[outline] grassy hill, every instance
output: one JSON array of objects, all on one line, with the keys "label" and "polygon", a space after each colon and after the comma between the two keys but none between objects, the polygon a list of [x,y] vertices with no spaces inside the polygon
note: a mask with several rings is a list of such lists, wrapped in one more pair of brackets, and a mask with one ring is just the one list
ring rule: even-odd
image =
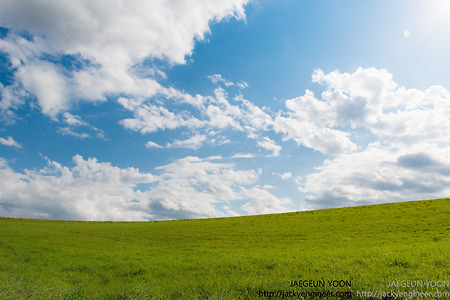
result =
[{"label": "grassy hill", "polygon": [[[322,292],[354,299],[367,297],[362,292],[412,291],[449,292],[450,288],[446,285],[450,279],[450,199],[440,199],[280,214],[213,219],[148,222],[87,222],[5,219],[0,219],[0,299],[198,299],[252,299],[305,297],[310,298],[324,296],[313,293]],[[341,292],[352,292],[351,296]]]}]

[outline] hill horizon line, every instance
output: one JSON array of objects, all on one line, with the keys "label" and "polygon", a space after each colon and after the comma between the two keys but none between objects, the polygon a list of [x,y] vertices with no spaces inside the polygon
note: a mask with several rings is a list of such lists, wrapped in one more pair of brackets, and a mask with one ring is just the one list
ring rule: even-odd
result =
[{"label": "hill horizon line", "polygon": [[115,220],[76,220],[56,219],[34,218],[10,217],[4,216],[0,216],[0,219],[30,220],[43,221],[51,221],[74,222],[106,222],[129,223],[157,222],[185,221],[183,220],[206,220],[217,219],[238,218],[243,217],[264,216],[285,214],[300,213],[314,212],[318,211],[351,208],[366,207],[375,206],[390,205],[398,203],[404,203],[424,201],[443,200],[450,198],[433,198],[431,199],[424,199],[403,201],[372,204],[362,205],[348,206],[329,208],[313,209],[309,210],[295,211],[275,213],[244,215],[235,216],[217,217],[194,218],[186,219],[177,219],[157,220],[135,221],[127,221],[123,220],[119,221]]}]

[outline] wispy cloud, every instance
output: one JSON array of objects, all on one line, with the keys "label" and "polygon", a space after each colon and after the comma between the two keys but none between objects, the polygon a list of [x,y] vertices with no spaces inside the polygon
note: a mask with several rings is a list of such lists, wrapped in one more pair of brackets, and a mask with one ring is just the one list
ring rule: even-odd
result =
[{"label": "wispy cloud", "polygon": [[71,128],[67,127],[59,127],[58,130],[59,133],[65,136],[72,136],[77,138],[84,139],[90,137],[89,134],[85,133],[78,133],[72,130]]},{"label": "wispy cloud", "polygon": [[238,153],[234,155],[233,154],[232,158],[253,158],[254,156],[254,154],[250,153]]},{"label": "wispy cloud", "polygon": [[6,139],[1,137],[0,138],[0,144],[4,145],[5,146],[13,147],[18,148],[22,148],[22,145],[16,141],[10,136],[9,135]]},{"label": "wispy cloud", "polygon": [[150,141],[149,141],[145,144],[146,148],[155,148],[160,149],[164,148],[164,147],[154,142]]},{"label": "wispy cloud", "polygon": [[167,145],[168,149],[173,147],[178,148],[186,148],[196,150],[205,142],[207,138],[205,135],[197,134],[185,140],[175,140]]},{"label": "wispy cloud", "polygon": [[262,141],[258,141],[257,144],[262,148],[269,151],[272,151],[272,154],[268,156],[279,156],[281,151],[282,147],[278,145],[268,137],[265,137]]},{"label": "wispy cloud", "polygon": [[80,117],[76,115],[72,115],[71,113],[67,112],[66,111],[63,115],[64,121],[66,123],[69,125],[74,126],[88,126],[88,124],[86,122],[82,121]]},{"label": "wispy cloud", "polygon": [[223,78],[221,74],[216,74],[212,75],[209,75],[208,78],[212,82],[216,84],[219,83],[223,83],[226,87],[235,85],[234,84],[234,83],[228,80]]},{"label": "wispy cloud", "polygon": [[68,125],[65,127],[58,127],[58,132],[65,136],[72,136],[78,138],[83,139],[91,137],[91,134],[84,132],[77,132],[80,127],[88,130],[94,133],[96,137],[105,140],[106,138],[104,131],[97,128],[89,124],[81,119],[81,117],[72,114],[68,112],[63,113],[62,122]]}]

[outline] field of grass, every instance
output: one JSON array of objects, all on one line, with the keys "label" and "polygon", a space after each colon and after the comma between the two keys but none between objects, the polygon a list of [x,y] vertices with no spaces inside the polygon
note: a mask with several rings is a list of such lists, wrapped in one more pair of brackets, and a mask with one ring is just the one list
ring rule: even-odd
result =
[{"label": "field of grass", "polygon": [[[213,219],[148,222],[89,222],[0,219],[0,299],[241,299],[259,299],[270,298],[263,291],[351,291],[355,299],[358,291],[398,290],[405,291],[434,291],[436,287],[425,286],[426,280],[443,285],[450,280],[450,199],[440,199],[293,213]],[[335,287],[327,283],[325,287],[289,287],[290,283],[305,280],[336,280],[349,283],[342,287]],[[391,281],[423,282],[423,287],[387,287]],[[440,292],[450,291],[448,286],[438,287]]]}]

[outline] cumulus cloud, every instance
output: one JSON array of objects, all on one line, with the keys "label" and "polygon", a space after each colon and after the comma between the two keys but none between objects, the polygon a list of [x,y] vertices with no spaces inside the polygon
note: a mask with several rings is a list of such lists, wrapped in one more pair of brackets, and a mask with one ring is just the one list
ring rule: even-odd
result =
[{"label": "cumulus cloud", "polygon": [[408,146],[426,141],[444,143],[449,142],[450,121],[446,117],[450,111],[449,98],[449,93],[444,87],[434,86],[423,91],[401,87],[393,80],[393,75],[386,71],[373,68],[359,68],[353,73],[341,73],[337,71],[325,74],[320,70],[316,70],[312,77],[314,82],[323,84],[325,88],[320,97],[316,97],[313,92],[307,90],[305,95],[285,101],[287,112],[279,112],[274,121],[274,131],[283,134],[283,140],[294,140],[300,145],[314,149],[326,154],[336,155],[356,151],[357,147],[346,128],[367,128],[381,140],[399,146]]},{"label": "cumulus cloud", "polygon": [[[86,100],[94,101],[105,100],[106,95],[114,93],[125,93],[147,97],[155,95],[161,87],[154,79],[138,77],[130,71],[147,58],[157,58],[166,60],[173,64],[185,63],[185,57],[191,54],[196,41],[203,40],[210,31],[209,24],[233,17],[239,19],[245,19],[244,6],[247,0],[228,0],[208,2],[198,0],[180,1],[159,0],[150,2],[142,0],[122,1],[115,1],[113,5],[108,1],[101,0],[94,3],[89,1],[63,2],[54,0],[36,1],[27,0],[21,1],[1,0],[0,25],[10,29],[6,38],[0,40],[0,50],[8,55],[16,78],[16,85],[35,96],[43,113],[55,119],[58,113],[68,110],[73,101]],[[57,62],[57,58],[62,55],[72,58],[80,67],[71,70]],[[29,34],[27,38],[23,38],[22,32]],[[162,73],[157,70],[152,73]]]},{"label": "cumulus cloud", "polygon": [[433,86],[423,91],[415,89],[408,89],[401,87],[393,80],[393,76],[385,70],[359,68],[353,74],[341,73],[337,71],[326,74],[319,70],[314,73],[313,81],[326,84],[327,88],[322,94],[322,98],[328,103],[329,107],[326,111],[330,124],[340,126],[363,127],[369,129],[383,141],[400,146],[408,146],[419,143],[428,142],[449,142],[450,121],[446,117],[450,111],[450,94],[446,89],[440,86]]},{"label": "cumulus cloud", "polygon": [[[230,102],[226,93],[222,88],[217,88],[212,97],[192,96],[170,87],[164,87],[158,81],[159,76],[165,79],[165,74],[153,66],[143,67],[144,62],[157,58],[165,60],[172,64],[184,63],[186,57],[191,54],[196,41],[203,40],[209,32],[209,24],[231,18],[245,19],[244,6],[248,0],[225,0],[208,3],[200,0],[178,1],[173,2],[162,0],[148,2],[140,0],[125,3],[121,0],[112,5],[102,0],[94,4],[87,1],[81,1],[69,4],[51,0],[42,1],[38,3],[27,0],[19,4],[13,1],[4,0],[0,14],[1,25],[10,29],[7,34],[0,42],[0,50],[7,55],[11,63],[11,71],[16,81],[11,86],[1,86],[2,98],[0,105],[3,120],[11,121],[17,108],[32,98],[44,114],[57,121],[62,113],[67,126],[58,128],[58,132],[64,135],[82,138],[90,137],[91,133],[75,128],[83,125],[95,131],[97,136],[104,138],[105,134],[91,126],[78,123],[76,118],[67,115],[73,104],[82,101],[103,101],[120,95],[118,102],[126,109],[133,113],[132,117],[123,119],[119,123],[128,129],[145,134],[163,130],[173,130],[181,128],[198,131],[204,129],[201,135],[208,135],[214,130],[232,129],[254,135],[258,129],[268,130],[273,120],[266,112],[241,96],[234,104]],[[211,81],[222,84],[226,87],[235,85],[243,89],[249,85],[243,81],[234,83],[224,78],[219,73],[209,76]],[[229,143],[230,139],[224,138],[210,144],[219,145]],[[186,110],[186,104],[192,106]]]},{"label": "cumulus cloud", "polygon": [[286,172],[282,174],[281,175],[281,179],[285,180],[293,178],[292,177],[292,173],[290,172]]},{"label": "cumulus cloud", "polygon": [[243,113],[241,108],[237,105],[233,105],[228,101],[226,92],[221,88],[217,88],[215,91],[215,98],[209,98],[209,102],[204,112],[208,120],[208,126],[220,129],[224,129],[228,127],[238,130],[242,131],[243,129],[240,123],[243,117]]},{"label": "cumulus cloud", "polygon": [[27,91],[36,96],[38,100],[38,103],[43,113],[55,118],[58,112],[63,111],[69,108],[69,96],[67,84],[64,78],[55,65],[47,62],[38,61],[21,67],[18,70],[15,75]]},{"label": "cumulus cloud", "polygon": [[[204,126],[204,123],[200,120],[191,116],[187,111],[180,113],[175,113],[162,106],[144,104],[135,108],[134,109],[134,118],[125,119],[120,121],[120,124],[129,129],[139,132],[143,134],[155,132],[159,130],[174,129],[181,127],[196,128]],[[126,104],[125,107],[130,104]]]},{"label": "cumulus cloud", "polygon": [[20,148],[22,148],[22,145],[16,141],[10,136],[9,135],[6,139],[1,137],[0,138],[0,144],[11,147]]},{"label": "cumulus cloud", "polygon": [[141,0],[123,1],[116,1],[113,6],[109,1],[100,0],[93,3],[89,1],[80,1],[67,3],[54,0],[39,1],[25,0],[20,2],[3,0],[0,18],[3,24],[19,30],[26,30],[35,35],[44,36],[47,44],[55,50],[70,53],[79,53],[93,58],[101,64],[118,64],[131,65],[135,62],[149,56],[158,57],[166,57],[174,62],[180,63],[184,62],[185,56],[190,54],[193,48],[195,40],[202,40],[209,31],[209,22],[231,17],[244,18],[244,5],[247,1],[217,1],[213,3],[195,0],[183,1],[170,1],[162,0],[149,2]]},{"label": "cumulus cloud", "polygon": [[[352,153],[362,149],[356,142],[357,137],[350,129],[367,129],[374,135],[375,139],[399,147],[410,146],[417,143],[449,143],[450,125],[447,116],[450,111],[448,91],[441,86],[434,86],[422,91],[415,89],[407,89],[398,85],[388,71],[371,68],[359,68],[353,73],[341,73],[337,71],[326,74],[317,69],[312,76],[313,81],[324,85],[324,90],[318,97],[311,91],[307,90],[304,95],[284,101],[287,109],[273,113],[264,107],[260,108],[240,95],[231,99],[223,88],[217,88],[214,92],[214,96],[198,96],[194,97],[174,91],[170,92],[172,104],[170,110],[158,102],[150,103],[146,100],[123,98],[117,100],[127,109],[133,111],[135,117],[123,120],[121,124],[130,129],[144,134],[161,130],[174,129],[182,127],[197,131],[204,135],[231,129],[245,133],[248,137],[256,140],[258,146],[273,152],[274,157],[278,155],[280,147],[264,137],[264,132],[273,131],[281,135],[283,141],[293,140],[299,145],[319,151],[323,154],[337,156],[347,153]],[[186,104],[191,105],[191,110],[177,109],[177,104],[184,108]]]},{"label": "cumulus cloud", "polygon": [[288,198],[278,198],[266,190],[255,187],[250,189],[246,189],[242,192],[251,200],[249,202],[243,205],[243,209],[248,213],[253,215],[260,214],[265,214],[283,212],[289,211],[289,207],[292,211],[292,206],[293,202]]},{"label": "cumulus cloud", "polygon": [[360,153],[345,154],[324,163],[316,172],[306,176],[305,180],[300,186],[300,191],[311,194],[307,196],[303,208],[310,209],[319,208],[381,203],[400,201],[407,201],[413,199],[426,199],[447,197],[450,191],[450,175],[448,162],[450,158],[448,147],[442,149],[437,147],[419,152],[413,150],[384,147],[378,143],[374,143]]},{"label": "cumulus cloud", "polygon": [[[338,152],[335,157],[327,160],[313,172],[298,182],[300,191],[308,194],[303,207],[307,209],[431,198],[448,196],[450,179],[448,169],[449,138],[450,124],[447,116],[450,111],[450,93],[442,86],[434,86],[425,90],[409,89],[400,86],[393,80],[393,76],[385,70],[359,68],[353,73],[341,73],[337,71],[326,74],[319,70],[313,74],[313,80],[326,85],[320,99],[315,97],[310,91],[305,96],[287,101],[286,105],[292,111],[283,120],[279,118],[276,122],[293,122],[298,125],[303,122],[322,128],[332,128],[336,126],[343,128],[361,128],[371,131],[374,142],[365,148],[360,146],[359,151]],[[303,138],[285,129],[286,138]],[[306,111],[301,110],[306,107]]]},{"label": "cumulus cloud", "polygon": [[[153,173],[142,172],[135,168],[121,168],[113,166],[109,163],[100,162],[94,158],[85,159],[77,154],[73,159],[73,166],[64,166],[48,159],[46,167],[40,170],[26,170],[22,173],[12,170],[5,159],[0,159],[0,215],[37,218],[89,220],[153,220],[228,216],[237,214],[229,206],[230,201],[244,202],[242,210],[249,213],[262,212],[279,212],[289,210],[291,202],[287,199],[280,199],[265,190],[252,186],[259,180],[260,171],[250,170],[238,170],[234,164],[223,162],[223,158],[217,156],[203,159],[196,157],[186,157],[164,166],[157,167]],[[244,205],[250,201],[258,206],[253,208]]]},{"label": "cumulus cloud", "polygon": [[[162,176],[164,180],[159,188],[158,186],[152,193],[162,191],[161,197],[166,208],[174,209],[180,206],[192,207],[197,209],[206,209],[205,203],[217,203],[216,207],[224,206],[221,202],[226,203],[237,200],[245,200],[245,204],[240,208],[244,211],[250,214],[261,213],[270,213],[281,212],[292,210],[292,202],[287,198],[279,198],[267,191],[257,187],[255,185],[259,177],[260,171],[250,170],[236,170],[234,164],[218,162],[213,162],[207,159],[202,159],[195,157],[187,157],[165,166],[156,169],[164,172]],[[214,211],[210,205],[207,210],[204,211],[212,216],[218,216],[217,207]],[[182,195],[178,200],[173,194]],[[233,215],[232,211],[227,211],[226,214]],[[181,189],[180,194],[174,192]]]},{"label": "cumulus cloud", "polygon": [[73,157],[74,167],[63,166],[53,161],[48,161],[48,165],[39,171],[27,170],[23,173],[17,173],[10,168],[5,160],[0,161],[1,192],[0,197],[0,215],[40,218],[92,220],[141,220],[151,218],[150,214],[144,208],[148,200],[141,191],[134,191],[138,184],[151,183],[156,179],[153,175],[139,172],[136,168],[121,169],[108,163],[101,163],[92,158],[86,160],[78,155]]},{"label": "cumulus cloud", "polygon": [[[212,96],[192,96],[160,84],[157,79],[166,75],[152,65],[149,72],[143,72],[142,63],[147,59],[160,58],[172,64],[181,64],[192,52],[196,41],[205,39],[210,23],[233,17],[243,20],[245,0],[226,0],[207,2],[199,0],[171,1],[117,0],[113,5],[105,0],[65,2],[53,0],[38,1],[26,0],[21,1],[1,0],[0,25],[10,29],[5,37],[0,40],[0,51],[7,54],[15,82],[8,86],[0,85],[2,120],[11,121],[16,110],[30,99],[34,99],[42,112],[54,120],[65,124],[57,129],[63,135],[85,138],[91,135],[78,129],[87,128],[102,136],[102,132],[68,111],[75,101],[105,101],[112,96],[133,116],[119,121],[125,128],[143,134],[182,128],[190,131],[191,137],[184,140],[176,139],[165,147],[199,148],[209,135],[214,146],[230,142],[226,136],[216,140],[214,136],[226,130],[237,131],[254,140],[259,147],[272,152],[271,156],[279,156],[282,148],[266,136],[268,131],[280,134],[283,141],[292,140],[300,146],[310,148],[332,157],[312,173],[297,181],[302,192],[307,193],[305,207],[325,207],[393,200],[440,196],[448,192],[448,147],[450,140],[450,93],[439,85],[424,90],[410,89],[399,86],[388,71],[374,68],[359,68],[352,73],[314,71],[312,81],[323,85],[324,90],[319,96],[308,90],[304,95],[285,101],[285,110],[274,113],[247,100],[241,95],[231,99],[223,88],[217,88]],[[5,161],[1,160],[2,188],[0,196],[2,211],[18,212],[31,203],[28,215],[35,211],[43,216],[91,219],[127,219],[174,218],[178,216],[217,216],[228,213],[226,201],[252,199],[241,208],[250,213],[282,211],[289,205],[288,199],[280,199],[263,189],[247,187],[257,181],[258,173],[254,171],[238,171],[234,165],[189,157],[159,168],[156,175],[142,173],[135,169],[122,169],[91,159],[85,160],[77,156],[72,167],[63,167],[54,162],[41,171],[14,172]],[[377,142],[367,147],[358,144],[352,129],[368,130]],[[213,82],[228,86],[247,87],[246,82],[234,83],[217,74],[210,77]],[[19,148],[19,144],[9,137],[0,139],[0,144]],[[124,173],[137,175],[129,182],[121,177]],[[147,148],[164,147],[149,140]],[[11,200],[14,193],[20,195],[17,205]],[[70,65],[61,63],[62,56],[71,61]],[[138,187],[142,184],[150,185],[143,191]],[[62,187],[59,191],[50,189],[55,185]],[[237,154],[234,158],[254,156]],[[70,199],[76,193],[80,200]],[[84,191],[78,195],[75,187]],[[98,191],[104,189],[104,197]]]},{"label": "cumulus cloud", "polygon": [[[72,70],[66,65],[59,63],[53,59],[43,59],[50,57],[58,57],[58,53],[52,54],[54,50],[39,46],[43,43],[43,38],[35,38],[31,41],[16,36],[12,33],[5,39],[0,41],[0,50],[6,53],[11,63],[11,70],[16,80],[12,85],[3,88],[2,97],[6,97],[1,104],[3,115],[8,114],[10,118],[16,109],[25,103],[31,96],[36,99],[38,105],[43,113],[56,120],[58,114],[68,110],[74,102],[83,101],[105,101],[107,95],[113,95],[117,93],[134,94],[144,97],[151,97],[158,93],[170,93],[171,89],[164,88],[155,80],[151,78],[141,78],[132,74],[126,69],[122,69],[116,66],[108,66],[91,63],[82,63],[84,57],[77,55],[68,55],[64,57],[71,57],[72,63],[80,66]],[[25,50],[21,48],[33,48]]]},{"label": "cumulus cloud", "polygon": [[317,150],[325,154],[335,155],[356,150],[357,146],[350,139],[348,133],[341,130],[333,129],[336,124],[333,121],[334,113],[329,104],[326,102],[316,99],[311,91],[306,91],[305,95],[294,99],[286,100],[286,106],[288,110],[285,114],[280,112],[274,121],[274,128],[275,132],[283,134],[283,140],[288,140],[292,139],[300,145]]},{"label": "cumulus cloud", "polygon": [[254,170],[245,171],[235,170],[235,166],[231,164],[216,162],[207,159],[203,160],[197,157],[185,157],[165,166],[159,167],[155,170],[162,172],[162,181],[152,192],[152,196],[158,204],[168,212],[172,211],[183,210],[191,216],[222,216],[226,215],[217,208],[223,200],[225,202],[242,199],[238,187],[252,184],[258,179],[258,175]]},{"label": "cumulus cloud", "polygon": [[[241,95],[231,99],[223,88],[215,88],[213,96],[199,96],[193,97],[187,94],[176,92],[171,93],[165,103],[152,99],[145,99],[121,97],[117,100],[125,109],[133,112],[133,118],[122,119],[119,123],[128,129],[145,134],[165,130],[175,130],[181,128],[190,130],[194,136],[187,141],[177,139],[166,146],[171,147],[180,147],[196,149],[202,145],[209,135],[208,144],[217,146],[229,143],[232,141],[221,133],[230,129],[237,132],[247,133],[247,137],[253,137],[260,140],[260,147],[272,151],[274,156],[278,156],[282,147],[263,137],[259,138],[261,132],[270,130],[273,120],[266,108],[259,108]],[[166,107],[170,105],[170,109]]]}]

